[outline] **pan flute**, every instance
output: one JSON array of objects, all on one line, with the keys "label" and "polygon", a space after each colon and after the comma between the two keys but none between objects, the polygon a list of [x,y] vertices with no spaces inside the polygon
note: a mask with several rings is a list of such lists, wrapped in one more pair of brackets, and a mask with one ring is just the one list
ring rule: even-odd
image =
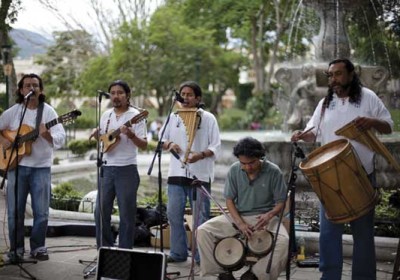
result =
[{"label": "pan flute", "polygon": [[195,135],[199,125],[201,117],[199,112],[197,108],[188,108],[186,109],[178,109],[177,113],[183,122],[184,126],[185,126],[188,142],[184,157],[183,162],[186,163],[189,155],[190,154]]}]

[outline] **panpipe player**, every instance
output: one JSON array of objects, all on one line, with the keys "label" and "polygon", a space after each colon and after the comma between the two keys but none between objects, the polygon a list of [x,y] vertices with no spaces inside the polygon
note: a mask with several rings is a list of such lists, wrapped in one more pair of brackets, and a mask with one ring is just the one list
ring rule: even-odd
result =
[{"label": "panpipe player", "polygon": [[[314,127],[308,132],[294,131],[291,140],[296,141],[302,140],[308,142],[319,141],[322,146],[344,137],[335,134],[335,132],[351,121],[359,132],[372,130],[382,134],[392,133],[393,123],[390,113],[376,93],[362,85],[352,62],[347,59],[337,59],[330,62],[327,73],[328,83],[328,93],[318,104],[304,131]],[[352,271],[352,279],[376,279],[376,261],[374,239],[374,206],[369,212],[349,222],[353,238]],[[343,263],[342,238],[345,223],[334,223],[326,217],[326,210],[329,205],[321,205],[320,212],[320,227],[319,250],[320,258],[319,269],[322,273],[321,279],[326,280],[341,279]],[[359,159],[372,187],[377,188],[374,167],[374,152],[364,145],[355,141],[349,140]]]},{"label": "panpipe player", "polygon": [[[171,113],[169,122],[164,124],[160,131],[160,138],[162,132],[163,149],[177,154],[179,158],[171,154],[167,183],[167,193],[168,197],[167,214],[170,227],[170,254],[167,259],[168,262],[183,262],[187,260],[188,254],[188,243],[184,221],[185,208],[188,200],[195,215],[193,219],[195,225],[199,225],[209,219],[210,211],[210,204],[209,197],[199,190],[198,186],[202,186],[210,193],[212,183],[214,179],[214,164],[220,152],[221,145],[219,128],[215,115],[203,109],[202,96],[202,91],[199,85],[193,81],[185,81],[180,86],[177,99],[182,107],[175,112]],[[198,264],[200,260],[197,249],[192,256]],[[196,209],[193,209],[193,195],[196,191],[195,202]],[[193,185],[195,179],[199,184]]]},{"label": "panpipe player", "polygon": [[[288,233],[282,223],[280,226],[274,249],[270,246],[264,246],[265,251],[251,249],[258,246],[250,246],[253,236],[257,236],[255,242],[264,245],[272,245],[272,237],[270,242],[264,242],[269,233],[276,235],[279,223],[279,216],[285,205],[285,200],[287,196],[287,189],[282,172],[277,165],[267,160],[265,148],[262,143],[252,137],[246,137],[238,141],[233,149],[233,154],[238,160],[230,166],[225,182],[224,193],[227,208],[229,212],[228,217],[221,215],[211,219],[198,228],[198,245],[201,259],[200,270],[201,276],[217,274],[219,280],[234,280],[231,269],[235,264],[230,261],[231,257],[228,251],[235,246],[229,246],[222,250],[228,252],[225,260],[225,254],[219,254],[218,249],[222,246],[215,246],[221,240],[242,235],[248,242],[243,241],[252,252],[252,256],[256,258],[250,269],[243,274],[240,279],[246,279],[271,280],[276,279],[285,268],[287,262],[289,239]],[[271,269],[267,273],[267,268],[272,255]],[[239,260],[236,269],[241,269]],[[239,251],[239,255],[246,256]]]}]

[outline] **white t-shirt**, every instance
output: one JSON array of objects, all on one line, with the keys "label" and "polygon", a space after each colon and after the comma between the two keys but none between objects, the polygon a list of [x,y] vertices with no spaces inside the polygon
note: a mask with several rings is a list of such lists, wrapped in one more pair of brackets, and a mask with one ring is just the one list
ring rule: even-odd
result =
[{"label": "white t-shirt", "polygon": [[[182,177],[193,178],[193,175],[203,182],[213,182],[214,178],[214,162],[219,157],[221,146],[220,134],[218,124],[214,115],[200,108],[198,111],[201,116],[201,119],[199,127],[196,132],[191,149],[191,152],[202,152],[208,149],[209,150],[213,151],[214,155],[198,161],[194,163],[188,164],[189,168],[182,168],[182,163],[171,154],[168,177]],[[183,151],[180,155],[180,157],[183,161],[188,144],[188,138],[185,126],[182,120],[177,113],[171,113],[169,122],[166,127],[162,141],[164,142],[171,141],[179,145]],[[160,131],[159,136],[160,138],[165,125],[165,122]]]},{"label": "white t-shirt", "polygon": [[[117,145],[111,148],[103,155],[104,165],[107,166],[124,166],[133,164],[137,164],[137,158],[138,148],[125,134],[121,133],[119,134],[120,140],[113,145]],[[106,110],[103,114],[100,121],[100,134],[110,133],[115,130],[119,128],[140,113],[138,110],[130,106],[127,111],[122,114],[117,120],[117,118],[113,108]],[[132,125],[131,130],[136,136],[142,138],[146,138],[147,130],[145,120],[142,120]]]},{"label": "white t-shirt", "polygon": [[[65,143],[65,131],[62,125],[59,123],[48,129],[53,139],[53,143],[49,143],[47,140],[40,136],[32,143],[32,150],[30,155],[24,155],[18,165],[30,167],[49,167],[52,165],[53,157],[53,149],[60,149]],[[0,131],[6,130],[15,131],[18,129],[22,116],[25,105],[21,104],[15,104],[3,113],[0,117]],[[41,123],[47,124],[49,122],[55,120],[58,116],[55,110],[51,106],[44,102],[44,105]],[[31,109],[27,108],[24,118],[23,123],[33,129],[36,127],[36,121],[37,109]],[[22,134],[26,136],[26,133]]]},{"label": "white t-shirt", "polygon": [[[360,104],[349,103],[348,98],[344,99],[338,98],[336,94],[333,94],[333,98],[325,112],[321,123],[320,123],[323,98],[319,103],[312,117],[306,126],[305,130],[314,126],[313,132],[315,136],[318,131],[317,140],[323,145],[338,139],[347,138],[335,134],[335,131],[341,128],[354,119],[358,117],[370,117],[385,121],[393,128],[393,121],[388,110],[384,105],[382,101],[374,92],[367,88],[363,87]],[[374,152],[364,145],[354,140],[349,140],[356,151],[360,160],[366,171],[369,175],[374,169]]]}]

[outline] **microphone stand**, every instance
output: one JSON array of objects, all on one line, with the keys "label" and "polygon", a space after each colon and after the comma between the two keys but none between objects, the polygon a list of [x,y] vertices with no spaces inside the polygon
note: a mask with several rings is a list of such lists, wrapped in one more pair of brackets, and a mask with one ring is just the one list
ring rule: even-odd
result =
[{"label": "microphone stand", "polygon": [[[294,219],[295,217],[295,182],[297,178],[296,172],[298,168],[296,164],[296,158],[300,158],[302,161],[306,158],[303,152],[296,142],[293,142],[294,150],[294,155],[291,160],[292,165],[288,183],[288,187],[285,199],[285,203],[289,197],[289,220],[290,218],[289,227],[289,238],[288,257],[286,265],[286,279],[289,280],[290,278],[290,270],[291,272],[290,264],[292,256],[292,252],[296,252],[295,225]],[[283,207],[280,213],[279,218],[279,222],[277,228],[276,233],[273,240],[271,248],[271,255],[266,269],[266,273],[269,274],[271,269],[272,261],[277,240],[280,227],[283,217],[285,211],[285,207]],[[293,148],[292,151],[293,154]]]},{"label": "microphone stand", "polygon": [[[18,212],[18,185],[19,163],[19,147],[20,133],[23,122],[26,113],[27,107],[28,102],[29,104],[30,96],[26,97],[26,103],[24,107],[23,111],[17,131],[16,136],[13,143],[11,152],[10,156],[5,173],[6,175],[10,166],[13,153],[15,152],[16,155],[15,160],[16,164],[15,171],[14,196],[14,222],[15,226],[13,236],[14,234],[14,240],[13,245],[14,249],[12,253],[15,255],[9,261],[3,264],[5,265],[16,265],[29,276],[30,279],[37,279],[33,275],[26,270],[21,264],[24,263],[31,263],[35,264],[38,262],[35,260],[24,260],[18,256],[17,252],[18,222],[19,217]],[[4,182],[6,176],[4,176],[2,181],[1,188],[3,188]]]},{"label": "microphone stand", "polygon": [[[172,102],[167,115],[168,116],[166,120],[162,130],[160,134],[156,149],[151,163],[147,173],[150,177],[153,168],[156,156],[158,156],[158,193],[159,215],[159,219],[160,239],[160,250],[163,254],[164,249],[163,238],[163,231],[162,226],[163,222],[162,203],[162,175],[161,164],[162,148],[163,144],[162,140],[167,126],[170,120],[170,117],[177,98],[175,97]],[[181,272],[172,272],[166,273],[166,278],[169,279],[167,275],[175,275],[179,276]]]},{"label": "microphone stand", "polygon": [[[103,150],[104,146],[102,140],[101,142],[99,138],[100,128],[101,108],[103,92],[98,91],[99,95],[99,99],[98,104],[96,103],[97,108],[96,109],[96,118],[97,122],[96,126],[98,129],[97,133],[98,135],[98,139],[96,148],[97,150],[97,188],[99,201],[96,203],[99,203],[100,219],[100,247],[102,247],[103,230],[103,226],[102,195],[103,197],[102,191],[103,171],[102,164],[106,163],[103,159]],[[91,275],[96,273],[97,265],[92,266],[96,261],[96,257],[94,261],[89,261],[79,260],[79,263],[83,264],[84,263],[89,263],[84,270],[84,279],[88,278]],[[90,266],[91,268],[87,270]],[[106,96],[107,99],[107,95]]]}]

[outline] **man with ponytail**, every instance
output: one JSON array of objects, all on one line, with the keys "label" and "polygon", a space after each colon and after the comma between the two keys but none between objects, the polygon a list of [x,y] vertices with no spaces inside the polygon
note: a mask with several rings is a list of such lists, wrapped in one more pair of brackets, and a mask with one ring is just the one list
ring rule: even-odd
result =
[{"label": "man with ponytail", "polygon": [[[361,131],[372,129],[382,134],[392,133],[393,123],[389,112],[379,97],[371,90],[362,86],[353,64],[349,59],[336,59],[329,63],[329,67],[326,73],[329,81],[328,95],[320,101],[304,131],[311,130],[305,133],[297,130],[292,136],[292,141],[303,140],[307,142],[320,141],[324,145],[343,137],[336,135],[335,132],[353,120],[355,127]],[[350,222],[354,242],[353,249],[353,256],[352,279],[376,279],[376,263],[374,239],[374,208],[370,212]],[[334,223],[327,219],[324,208],[321,204],[320,217],[320,268],[323,280],[334,280],[341,279],[343,263],[342,248],[342,236],[344,229],[344,223]],[[350,140],[367,174],[372,186],[376,187],[374,164],[374,152],[359,142]]]}]

